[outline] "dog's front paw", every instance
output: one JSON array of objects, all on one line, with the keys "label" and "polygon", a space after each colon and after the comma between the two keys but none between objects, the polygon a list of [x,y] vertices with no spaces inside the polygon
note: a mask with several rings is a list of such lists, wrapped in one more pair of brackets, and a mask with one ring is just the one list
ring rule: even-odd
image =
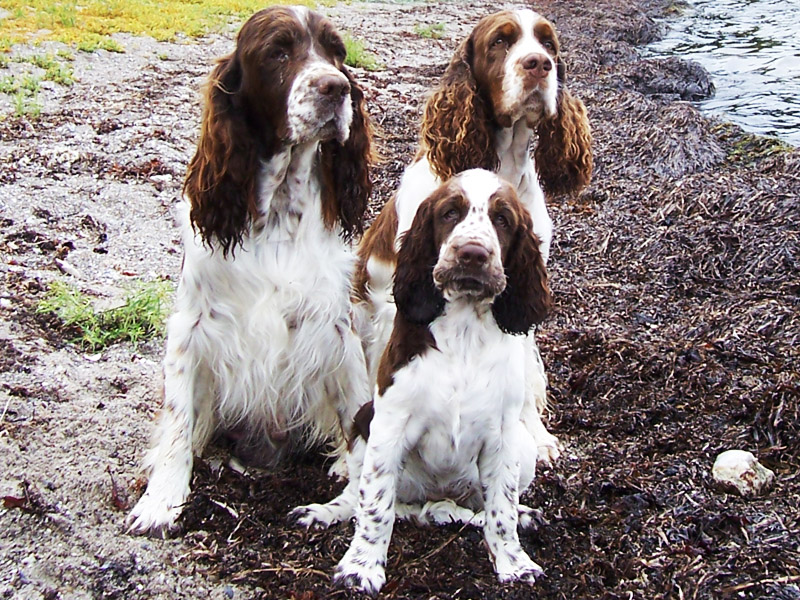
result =
[{"label": "dog's front paw", "polygon": [[551,434],[546,429],[542,428],[535,436],[535,441],[537,445],[538,456],[537,461],[541,464],[547,466],[552,466],[555,461],[559,458],[563,447],[558,438]]},{"label": "dog's front paw", "polygon": [[311,504],[297,507],[289,513],[289,519],[295,524],[302,527],[309,528],[325,529],[337,523],[349,520],[354,516],[355,510],[355,505],[351,495],[344,493],[335,499],[325,504]]},{"label": "dog's front paw", "polygon": [[325,505],[321,504],[309,504],[311,505],[298,506],[289,512],[288,517],[291,523],[299,527],[321,529],[325,529],[338,522],[343,519],[338,519],[336,514]]},{"label": "dog's front paw", "polygon": [[519,551],[509,551],[495,557],[495,568],[498,579],[501,583],[520,582],[532,584],[535,582],[536,578],[542,576],[544,572],[540,566],[528,557],[528,556],[520,546]]},{"label": "dog's front paw", "polygon": [[386,580],[383,562],[371,556],[369,552],[360,552],[351,547],[339,563],[334,574],[334,582],[341,585],[375,596],[383,586]]},{"label": "dog's front paw", "polygon": [[541,510],[536,509],[520,504],[518,508],[518,528],[521,530],[535,530],[547,522]]},{"label": "dog's front paw", "polygon": [[178,530],[177,520],[182,511],[185,497],[180,494],[171,500],[164,497],[159,497],[148,491],[143,495],[127,517],[126,522],[128,532],[135,534],[166,538]]}]

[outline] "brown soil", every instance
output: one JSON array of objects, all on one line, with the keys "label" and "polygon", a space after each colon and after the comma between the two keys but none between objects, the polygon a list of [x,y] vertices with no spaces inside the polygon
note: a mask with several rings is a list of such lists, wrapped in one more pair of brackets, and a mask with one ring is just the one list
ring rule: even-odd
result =
[{"label": "brown soil", "polygon": [[[800,228],[800,152],[702,116],[686,101],[710,92],[705,72],[679,61],[641,61],[635,47],[659,36],[660,0],[551,0],[535,6],[557,24],[568,59],[570,88],[587,104],[595,137],[595,174],[590,187],[578,196],[554,198],[550,204],[556,232],[549,266],[557,308],[538,334],[550,380],[549,428],[567,445],[561,460],[540,472],[524,500],[542,510],[547,523],[521,541],[547,574],[532,587],[497,584],[479,530],[397,524],[390,548],[385,598],[743,598],[800,599]],[[236,474],[213,454],[198,463],[181,537],[167,541],[128,537],[122,527],[126,510],[141,490],[136,474],[158,399],[159,342],[88,355],[66,342],[58,323],[33,314],[33,305],[51,279],[68,276],[85,290],[109,301],[130,276],[177,276],[181,256],[170,214],[200,121],[196,90],[212,58],[231,49],[230,33],[193,44],[161,44],[126,37],[127,55],[96,54],[78,61],[79,83],[67,92],[54,90],[37,122],[8,118],[0,124],[1,309],[0,462],[0,597],[48,598],[101,597],[348,598],[353,594],[331,586],[330,574],[349,543],[352,525],[307,532],[290,528],[285,515],[294,505],[330,499],[343,485],[328,478],[320,455],[295,458],[277,470]],[[375,73],[357,72],[383,136],[384,162],[376,168],[372,214],[387,200],[414,152],[421,101],[476,20],[500,3],[354,4],[328,9],[337,25],[365,39],[387,68]],[[728,495],[714,487],[709,470],[718,452],[735,447],[750,450],[777,474],[775,487],[757,500]],[[424,39],[413,33],[416,24],[446,23],[443,40]]]}]

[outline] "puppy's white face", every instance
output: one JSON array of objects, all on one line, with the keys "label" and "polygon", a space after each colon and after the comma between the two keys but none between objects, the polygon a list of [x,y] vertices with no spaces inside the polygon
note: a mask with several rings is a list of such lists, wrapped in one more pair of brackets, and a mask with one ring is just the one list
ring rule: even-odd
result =
[{"label": "puppy's white face", "polygon": [[513,213],[520,207],[512,188],[491,172],[480,170],[467,171],[452,179],[443,197],[438,200],[435,211],[436,238],[440,242],[438,259],[433,271],[434,282],[447,300],[465,296],[490,301],[505,289],[506,281],[503,264],[504,254],[511,236],[510,231],[516,224],[517,219]]}]

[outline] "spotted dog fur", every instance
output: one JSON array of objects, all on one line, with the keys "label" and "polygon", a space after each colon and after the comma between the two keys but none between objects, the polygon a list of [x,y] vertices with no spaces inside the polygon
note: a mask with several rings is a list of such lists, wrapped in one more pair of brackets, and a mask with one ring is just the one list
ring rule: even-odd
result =
[{"label": "spotted dog fur", "polygon": [[374,595],[385,583],[386,555],[396,517],[428,516],[434,521],[457,520],[481,525],[498,580],[532,582],[543,571],[522,549],[518,535],[519,513],[529,525],[534,511],[519,504],[519,495],[534,479],[538,445],[521,418],[526,397],[524,334],[544,318],[551,305],[546,273],[530,216],[511,186],[486,170],[469,170],[442,185],[423,202],[399,250],[394,293],[398,309],[391,337],[381,360],[374,400],[359,411],[348,460],[352,478],[341,495],[328,504],[298,507],[291,515],[305,526],[327,526],[356,514],[357,523],[353,541],[336,569],[335,580]]}]

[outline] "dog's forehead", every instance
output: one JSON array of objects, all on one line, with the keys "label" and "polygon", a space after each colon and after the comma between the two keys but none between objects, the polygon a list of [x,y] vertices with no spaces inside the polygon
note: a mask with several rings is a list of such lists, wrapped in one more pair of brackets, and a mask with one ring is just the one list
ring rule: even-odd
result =
[{"label": "dog's forehead", "polygon": [[488,208],[490,200],[500,189],[503,184],[502,180],[495,174],[487,171],[477,169],[464,172],[457,177],[457,184],[462,190],[464,196],[469,203],[472,210],[485,212]]},{"label": "dog's forehead", "polygon": [[547,19],[535,11],[528,9],[518,9],[514,14],[519,23],[522,35],[520,46],[522,52],[530,52],[529,46],[532,44],[538,47],[540,51],[544,49],[540,45],[543,40],[554,37],[555,35],[552,25]]},{"label": "dog's forehead", "polygon": [[295,15],[296,17],[302,24],[307,25],[309,24],[309,19],[310,11],[308,7],[302,6],[291,6],[290,9]]},{"label": "dog's forehead", "polygon": [[526,9],[518,9],[514,11],[514,15],[524,32],[531,32],[536,24],[545,18],[540,14],[530,9],[524,8]]}]

